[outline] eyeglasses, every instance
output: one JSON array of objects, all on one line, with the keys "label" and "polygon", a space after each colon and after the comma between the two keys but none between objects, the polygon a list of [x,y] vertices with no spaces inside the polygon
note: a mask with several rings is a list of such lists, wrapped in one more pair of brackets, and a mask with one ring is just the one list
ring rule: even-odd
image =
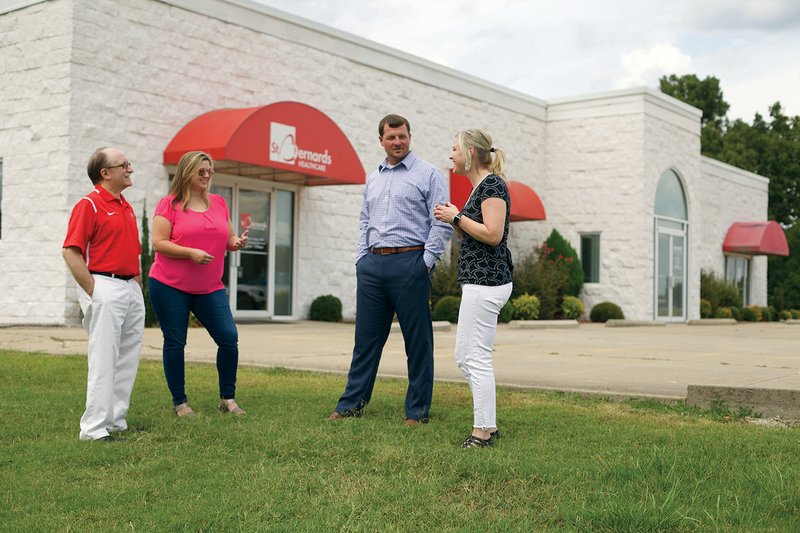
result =
[{"label": "eyeglasses", "polygon": [[198,175],[203,176],[208,175],[209,177],[214,175],[215,171],[212,169],[198,169],[197,171]]},{"label": "eyeglasses", "polygon": [[132,165],[129,161],[125,161],[121,163],[116,165],[106,167],[102,167],[108,169],[116,168],[120,167],[126,169],[133,166]]}]

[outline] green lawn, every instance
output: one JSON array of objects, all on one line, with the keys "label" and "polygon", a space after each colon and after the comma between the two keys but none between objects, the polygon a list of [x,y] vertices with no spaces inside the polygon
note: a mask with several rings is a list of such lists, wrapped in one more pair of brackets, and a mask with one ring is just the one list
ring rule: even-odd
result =
[{"label": "green lawn", "polygon": [[81,442],[76,438],[85,395],[86,358],[0,352],[0,531],[87,531],[116,529],[130,531],[614,531],[798,531],[800,524],[800,429],[766,429],[742,423],[733,417],[647,403],[625,404],[501,388],[497,397],[503,437],[493,449],[458,449],[471,423],[471,398],[466,385],[436,383],[430,425],[405,428],[402,409],[405,384],[402,380],[378,380],[374,397],[364,417],[336,422],[325,421],[344,385],[344,376],[277,370],[239,369],[238,399],[249,415],[236,418],[216,412],[216,371],[212,365],[187,365],[187,391],[198,417],[178,420],[173,414],[160,363],[142,362],[133,397],[125,441],[111,443]]}]

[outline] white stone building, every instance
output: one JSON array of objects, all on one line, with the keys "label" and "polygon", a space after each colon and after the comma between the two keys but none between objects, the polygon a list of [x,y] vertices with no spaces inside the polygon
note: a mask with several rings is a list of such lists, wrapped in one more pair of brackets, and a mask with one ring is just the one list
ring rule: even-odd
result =
[{"label": "white stone building", "polygon": [[[167,192],[169,175],[182,149],[207,149],[218,160],[215,184],[228,198],[235,221],[251,226],[251,249],[229,266],[227,281],[236,318],[304,318],[314,297],[331,293],[342,299],[346,318],[355,313],[355,247],[364,176],[384,158],[377,137],[377,123],[387,112],[405,115],[412,123],[412,149],[448,174],[452,134],[467,127],[483,127],[509,155],[509,175],[524,191],[514,204],[520,218],[541,218],[527,201],[541,199],[547,219],[512,223],[510,243],[516,258],[531,251],[556,227],[583,256],[587,277],[583,298],[588,307],[602,300],[614,301],[632,319],[682,321],[698,317],[700,269],[738,277],[750,303],[766,305],[766,261],[758,244],[737,248],[735,257],[722,252],[727,233],[735,222],[767,222],[767,179],[700,156],[700,111],[653,90],[642,88],[545,102],[383,46],[244,0],[0,0],[0,273],[0,325],[77,323],[79,316],[75,285],[59,253],[72,205],[91,188],[84,165],[98,146],[119,146],[134,164],[134,186],[125,192],[139,216]],[[331,146],[314,136],[328,131]]]}]

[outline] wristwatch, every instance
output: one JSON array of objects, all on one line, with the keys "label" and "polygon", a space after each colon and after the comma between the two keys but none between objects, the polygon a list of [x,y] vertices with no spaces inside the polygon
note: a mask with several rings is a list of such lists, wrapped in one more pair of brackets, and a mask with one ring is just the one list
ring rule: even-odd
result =
[{"label": "wristwatch", "polygon": [[452,223],[455,226],[459,226],[462,215],[459,211],[454,217]]}]

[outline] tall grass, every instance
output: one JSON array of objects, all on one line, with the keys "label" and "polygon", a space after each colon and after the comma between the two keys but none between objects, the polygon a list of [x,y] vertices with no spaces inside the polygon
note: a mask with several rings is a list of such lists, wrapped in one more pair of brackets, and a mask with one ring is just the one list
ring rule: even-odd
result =
[{"label": "tall grass", "polygon": [[136,384],[125,439],[114,443],[82,442],[76,437],[85,394],[85,358],[0,351],[0,525],[2,531],[174,531],[478,531],[797,531],[800,520],[800,470],[798,429],[774,430],[727,421],[718,415],[681,408],[669,409],[582,399],[570,396],[501,389],[498,393],[500,425],[505,435],[493,449],[458,449],[471,424],[471,396],[466,385],[436,383],[431,424],[411,428],[403,426],[404,381],[380,380],[364,417],[334,422],[325,421],[343,387],[343,376],[273,370],[240,369],[237,398],[249,414],[239,419],[216,412],[216,372],[212,365],[187,365],[187,392],[198,417],[187,420],[174,417],[160,364],[143,361]]}]

